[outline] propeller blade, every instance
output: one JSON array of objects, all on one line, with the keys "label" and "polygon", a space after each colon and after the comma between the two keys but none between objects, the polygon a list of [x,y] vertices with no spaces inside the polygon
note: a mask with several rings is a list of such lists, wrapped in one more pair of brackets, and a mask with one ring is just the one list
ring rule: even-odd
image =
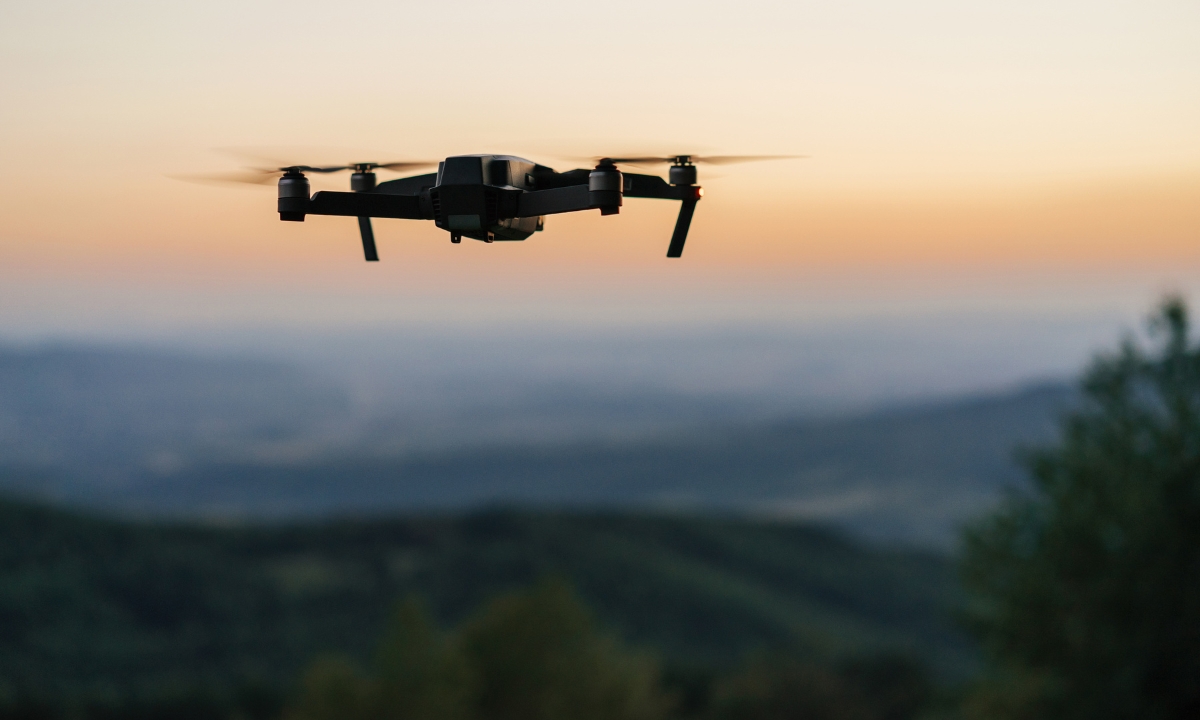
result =
[{"label": "propeller blade", "polygon": [[[250,147],[218,148],[220,152],[251,160],[254,165],[271,165],[280,168],[294,167],[304,172],[312,172],[323,173],[350,170],[363,166],[399,171],[426,166],[436,166],[439,161],[417,160],[378,162],[351,162],[343,163],[329,162],[339,157],[359,157],[386,154],[341,148],[309,147],[292,147]],[[294,157],[320,158],[326,162],[313,165],[290,163],[288,159]]]},{"label": "propeller blade", "polygon": [[425,167],[436,166],[439,161],[402,161],[398,162],[393,162],[376,164],[375,166],[379,168],[396,171],[403,171],[411,169],[415,169]]},{"label": "propeller blade", "polygon": [[753,155],[731,156],[706,156],[692,157],[692,163],[703,163],[717,165],[724,165],[751,162],[775,160],[796,159],[802,159],[810,157],[803,155]]},{"label": "propeller blade", "polygon": [[279,171],[272,169],[249,169],[237,172],[178,175],[170,175],[171,179],[204,184],[225,184],[232,183],[266,185],[274,183],[280,175]]},{"label": "propeller blade", "polygon": [[580,160],[587,160],[597,163],[607,160],[617,164],[648,165],[655,164],[688,162],[695,164],[727,165],[747,162],[807,158],[803,155],[736,155],[708,156],[680,154],[668,156],[647,156],[609,157],[599,156],[588,158],[573,158]]},{"label": "propeller blade", "polygon": [[386,163],[356,163],[333,166],[286,165],[278,167],[247,168],[238,171],[219,173],[171,175],[172,179],[204,184],[216,184],[233,183],[266,185],[274,183],[281,175],[289,170],[295,170],[305,173],[314,173],[325,174],[362,168],[367,170],[380,169],[400,171],[437,165],[437,161],[398,161]]},{"label": "propeller blade", "polygon": [[615,163],[628,164],[653,164],[674,162],[675,158],[671,157],[644,156],[644,157],[601,158],[594,158],[598,162],[605,159],[610,160]]}]

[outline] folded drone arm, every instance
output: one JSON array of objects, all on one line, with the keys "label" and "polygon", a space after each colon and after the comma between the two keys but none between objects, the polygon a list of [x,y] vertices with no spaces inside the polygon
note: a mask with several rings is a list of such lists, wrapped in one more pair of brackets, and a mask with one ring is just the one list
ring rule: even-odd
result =
[{"label": "folded drone arm", "polygon": [[522,192],[518,198],[517,217],[533,217],[591,209],[599,206],[593,203],[592,195],[586,183],[545,190],[529,191]]},{"label": "folded drone arm", "polygon": [[402,195],[418,196],[423,191],[437,185],[437,173],[429,173],[420,175],[396,179],[380,183],[376,185],[373,192],[381,194]]},{"label": "folded drone arm", "polygon": [[658,199],[681,200],[695,199],[697,187],[688,185],[670,185],[659,176],[624,173],[624,197],[653,198]]},{"label": "folded drone arm", "polygon": [[[671,185],[659,176],[624,173],[623,196],[630,197],[681,200],[681,205],[667,255],[672,258],[681,257],[696,205],[701,195],[700,187],[692,185]],[[528,191],[521,193],[518,199],[518,217],[528,217],[584,210],[600,207],[586,184],[574,184],[569,186],[537,191]]]},{"label": "folded drone arm", "polygon": [[422,209],[419,197],[415,195],[360,192],[318,192],[304,203],[302,198],[294,199],[302,201],[304,213],[314,215],[357,216],[365,259],[369,262],[379,260],[371,221],[372,217],[411,219],[426,219],[430,216]]},{"label": "folded drone arm", "polygon": [[701,195],[701,189],[693,185],[671,185],[658,176],[625,173],[625,196],[677,200],[682,202],[667,254],[669,258],[681,257],[697,202]]},{"label": "folded drone arm", "polygon": [[432,219],[432,215],[423,210],[418,196],[375,193],[337,192],[316,192],[309,201],[305,213],[313,215],[324,215],[413,219]]}]

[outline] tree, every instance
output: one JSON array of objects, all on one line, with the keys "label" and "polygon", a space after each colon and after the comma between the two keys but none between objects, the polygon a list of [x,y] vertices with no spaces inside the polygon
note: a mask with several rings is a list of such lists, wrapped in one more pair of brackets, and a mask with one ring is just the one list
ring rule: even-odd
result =
[{"label": "tree", "polygon": [[419,601],[411,597],[399,605],[377,654],[369,704],[372,717],[381,720],[467,720],[472,706],[474,684],[472,674],[455,646],[446,640],[430,620]]},{"label": "tree", "polygon": [[963,567],[969,624],[983,642],[987,671],[966,702],[969,716],[1005,718],[1200,718],[1200,350],[1190,340],[1187,308],[1180,299],[1167,299],[1149,325],[1156,345],[1151,351],[1128,339],[1115,354],[1098,356],[1081,381],[1082,404],[1064,419],[1059,444],[1028,455],[1032,489],[1011,496],[1000,511],[966,531]]},{"label": "tree", "polygon": [[920,665],[902,656],[885,656],[855,659],[836,666],[786,655],[771,654],[755,657],[740,671],[724,679],[717,687],[710,717],[714,720],[906,720],[917,716],[929,703],[933,689],[926,673]]},{"label": "tree", "polygon": [[398,605],[377,653],[372,674],[364,675],[349,661],[337,658],[322,659],[313,664],[302,681],[298,702],[286,716],[291,720],[468,720],[472,707],[474,685],[471,675],[455,645],[447,641],[429,619],[418,600],[411,598]]},{"label": "tree", "polygon": [[647,656],[625,650],[614,639],[597,631],[587,610],[564,583],[546,580],[527,592],[499,597],[450,638],[444,638],[414,599],[400,604],[377,653],[372,674],[362,675],[347,661],[325,660],[315,663],[304,678],[297,705],[288,714],[289,720],[664,720],[670,705],[660,685],[657,667]]},{"label": "tree", "polygon": [[367,711],[368,683],[351,663],[340,658],[325,658],[314,661],[302,679],[298,702],[285,713],[286,720],[336,720],[365,718]]},{"label": "tree", "polygon": [[477,717],[489,720],[661,720],[668,710],[668,702],[660,687],[657,667],[648,657],[623,650],[615,640],[598,632],[587,610],[564,582],[545,580],[527,592],[496,599],[460,632],[463,651],[479,680]]},{"label": "tree", "polygon": [[759,657],[742,671],[725,680],[717,690],[712,715],[715,720],[875,720],[865,703],[854,694],[846,682],[830,668],[784,656]]}]

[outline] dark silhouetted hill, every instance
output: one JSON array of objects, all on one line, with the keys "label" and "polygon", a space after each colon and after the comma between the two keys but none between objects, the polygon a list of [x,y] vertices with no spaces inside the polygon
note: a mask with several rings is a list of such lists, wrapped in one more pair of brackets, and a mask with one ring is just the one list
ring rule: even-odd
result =
[{"label": "dark silhouetted hill", "polygon": [[14,502],[0,502],[0,691],[10,697],[153,697],[157,691],[203,687],[220,695],[250,682],[284,689],[312,657],[334,651],[365,659],[378,640],[384,619],[398,599],[414,592],[425,599],[443,624],[454,624],[494,596],[551,575],[568,578],[604,622],[632,642],[655,649],[674,664],[727,668],[754,649],[779,648],[823,659],[896,652],[919,657],[949,675],[971,664],[971,650],[953,630],[947,613],[958,597],[948,561],[930,553],[871,550],[823,530],[795,523],[635,514],[490,511],[453,515],[226,528],[174,524],[122,522]]}]

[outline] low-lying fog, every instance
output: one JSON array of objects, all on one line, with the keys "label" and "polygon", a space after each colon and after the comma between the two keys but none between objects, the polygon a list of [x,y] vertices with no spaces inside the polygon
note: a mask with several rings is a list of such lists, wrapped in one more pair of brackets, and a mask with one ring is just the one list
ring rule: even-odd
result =
[{"label": "low-lying fog", "polygon": [[470,332],[431,328],[318,335],[276,332],[192,336],[168,342],[100,346],[60,341],[11,345],[0,351],[0,450],[6,483],[26,492],[134,512],[243,517],[357,513],[501,503],[666,507],[800,516],[826,520],[878,538],[945,545],[960,521],[994,501],[1003,486],[1021,480],[1011,455],[1014,446],[1051,438],[1056,413],[1070,397],[1064,384],[1096,348],[1113,344],[1113,322],[1100,318],[1017,319],[944,316],[920,319],[863,320],[802,326],[472,328]]}]

